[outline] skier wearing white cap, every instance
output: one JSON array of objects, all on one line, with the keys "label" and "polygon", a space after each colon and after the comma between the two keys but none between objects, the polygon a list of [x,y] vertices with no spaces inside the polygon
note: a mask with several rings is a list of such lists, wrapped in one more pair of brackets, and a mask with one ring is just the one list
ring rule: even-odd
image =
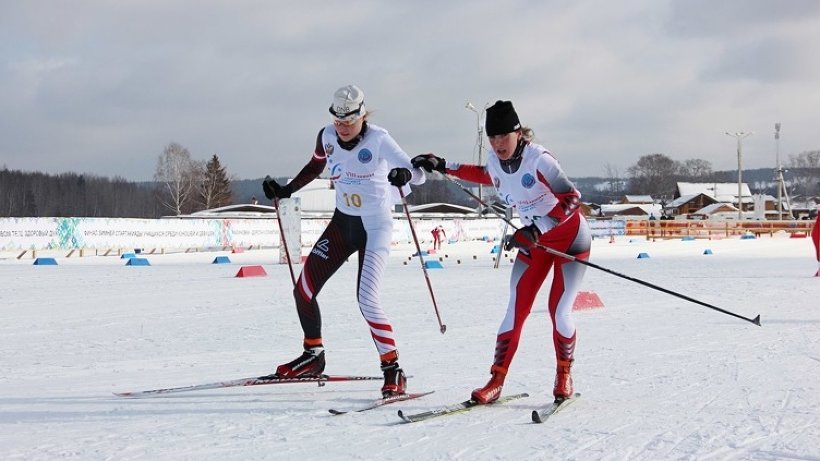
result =
[{"label": "skier wearing white cap", "polygon": [[327,167],[336,192],[336,208],[329,224],[317,241],[306,260],[293,292],[304,337],[302,355],[290,362],[279,366],[276,373],[283,377],[314,376],[322,374],[325,367],[325,357],[320,310],[316,298],[327,281],[353,253],[358,252],[357,298],[361,312],[367,322],[379,355],[385,381],[381,392],[384,397],[406,393],[406,377],[398,362],[398,354],[392,326],[382,307],[380,296],[382,278],[389,253],[393,226],[392,213],[394,205],[400,199],[397,188],[401,188],[405,195],[410,192],[408,184],[423,184],[426,175],[419,169],[412,167],[409,157],[384,128],[369,123],[363,92],[354,85],[347,85],[336,90],[330,110],[332,122],[319,131],[312,157],[292,181],[283,186],[267,176],[263,183],[263,190],[269,199],[286,199],[317,177]]}]

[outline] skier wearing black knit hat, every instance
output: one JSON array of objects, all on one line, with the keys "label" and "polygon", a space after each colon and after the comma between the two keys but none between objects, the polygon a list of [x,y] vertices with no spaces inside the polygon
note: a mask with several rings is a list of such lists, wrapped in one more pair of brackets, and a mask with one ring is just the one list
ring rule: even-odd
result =
[{"label": "skier wearing black knit hat", "polygon": [[412,159],[413,166],[454,176],[472,182],[494,186],[500,198],[507,204],[516,208],[523,225],[506,241],[506,249],[518,248],[519,252],[512,268],[508,308],[497,334],[494,362],[490,369],[491,377],[486,386],[473,390],[471,398],[481,404],[493,402],[499,398],[508,370],[518,346],[523,325],[530,312],[538,291],[550,271],[554,269],[554,276],[549,295],[548,306],[552,322],[556,362],[556,374],[552,393],[556,401],[571,398],[574,394],[571,372],[576,341],[576,332],[572,314],[572,306],[585,271],[585,265],[555,256],[540,247],[547,247],[571,255],[580,260],[586,260],[590,255],[591,237],[587,223],[580,211],[580,194],[547,149],[532,142],[534,132],[521,124],[512,103],[508,101],[498,101],[486,110],[486,132],[491,145],[486,165],[458,164],[432,154],[420,155]]}]

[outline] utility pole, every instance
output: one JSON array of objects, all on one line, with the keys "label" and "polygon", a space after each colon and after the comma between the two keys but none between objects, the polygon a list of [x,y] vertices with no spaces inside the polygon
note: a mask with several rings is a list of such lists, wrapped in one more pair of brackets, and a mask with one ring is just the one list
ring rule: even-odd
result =
[{"label": "utility pole", "polygon": [[742,139],[747,137],[753,134],[753,132],[734,132],[736,133],[724,132],[728,136],[734,136],[737,140],[737,148],[738,170],[738,220],[742,221],[742,213],[743,209],[742,204]]},{"label": "utility pole", "polygon": [[[465,108],[475,113],[476,115],[477,140],[478,154],[478,164],[483,166],[483,144],[484,134],[482,120],[483,112],[478,111],[474,105],[470,102],[466,102]],[[478,191],[479,203],[477,209],[479,217],[483,216],[483,193],[482,184],[478,183]]]},{"label": "utility pole", "polygon": [[777,199],[778,220],[782,220],[782,200],[783,180],[782,169],[780,161],[779,142],[781,125],[778,121],[775,125],[775,132],[774,136],[776,147],[776,164],[777,168],[776,173],[776,179],[778,184]]},{"label": "utility pole", "polygon": [[789,219],[793,219],[791,204],[785,187],[785,183],[783,174],[785,171],[782,167],[780,160],[780,131],[781,125],[778,121],[775,125],[776,160],[777,164],[776,175],[775,179],[778,184],[777,200],[778,220],[783,220],[782,209],[782,203],[783,195],[786,194],[786,201],[789,206],[789,210],[788,213]]}]

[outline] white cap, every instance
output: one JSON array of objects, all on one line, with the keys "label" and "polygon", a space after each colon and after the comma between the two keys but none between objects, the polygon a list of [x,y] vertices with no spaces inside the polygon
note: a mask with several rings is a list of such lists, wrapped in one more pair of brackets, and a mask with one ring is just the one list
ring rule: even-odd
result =
[{"label": "white cap", "polygon": [[334,94],[334,99],[329,111],[336,119],[343,120],[354,120],[366,116],[366,110],[364,104],[364,96],[362,90],[354,85],[348,85],[338,89]]}]

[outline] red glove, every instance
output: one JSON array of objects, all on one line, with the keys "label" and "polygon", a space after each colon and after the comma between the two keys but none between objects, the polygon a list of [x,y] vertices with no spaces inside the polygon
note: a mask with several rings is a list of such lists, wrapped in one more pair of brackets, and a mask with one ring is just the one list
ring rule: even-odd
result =
[{"label": "red glove", "polygon": [[555,194],[559,201],[557,205],[548,213],[549,216],[554,218],[561,222],[574,213],[580,205],[580,193],[575,190],[570,191],[572,192]]}]

